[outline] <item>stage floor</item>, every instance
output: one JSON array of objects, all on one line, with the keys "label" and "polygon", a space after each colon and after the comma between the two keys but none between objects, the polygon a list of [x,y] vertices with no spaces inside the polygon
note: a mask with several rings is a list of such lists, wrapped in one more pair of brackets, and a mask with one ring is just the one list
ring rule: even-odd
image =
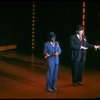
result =
[{"label": "stage floor", "polygon": [[84,75],[84,85],[75,87],[72,85],[71,78],[71,72],[70,67],[60,65],[59,68],[57,84],[58,91],[50,93],[51,92],[46,92],[45,87],[46,81],[46,77],[47,65],[45,60],[30,56],[22,54],[19,54],[15,52],[6,52],[8,53],[1,54],[0,59],[0,99],[11,99],[9,98],[18,99],[50,99],[54,98],[61,99],[67,98],[66,99],[86,98],[84,99],[93,98],[99,98],[100,96],[100,71],[98,70],[85,70]]}]

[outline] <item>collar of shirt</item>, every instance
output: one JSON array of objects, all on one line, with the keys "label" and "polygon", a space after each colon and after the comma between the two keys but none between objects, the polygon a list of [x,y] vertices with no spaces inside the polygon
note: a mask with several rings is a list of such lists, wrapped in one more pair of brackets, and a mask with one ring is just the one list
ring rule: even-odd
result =
[{"label": "collar of shirt", "polygon": [[78,33],[77,36],[80,40],[79,36],[80,37]]},{"label": "collar of shirt", "polygon": [[79,39],[82,39],[82,35],[81,38],[78,33],[77,36]]},{"label": "collar of shirt", "polygon": [[53,47],[56,45],[54,44],[56,43],[50,42]]}]

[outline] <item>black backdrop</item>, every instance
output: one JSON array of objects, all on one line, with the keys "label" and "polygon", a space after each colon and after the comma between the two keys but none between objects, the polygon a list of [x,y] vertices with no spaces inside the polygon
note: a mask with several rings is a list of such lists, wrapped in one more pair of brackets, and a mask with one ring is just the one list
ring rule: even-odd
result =
[{"label": "black backdrop", "polygon": [[16,44],[17,46],[17,52],[25,53],[30,54],[31,54],[31,44],[32,38],[31,40],[32,32],[32,2],[30,1],[0,1],[0,45],[7,45]]},{"label": "black backdrop", "polygon": [[[68,65],[70,65],[70,48],[69,39],[70,35],[74,34],[75,30],[75,26],[82,23],[82,1],[46,1],[36,2],[36,27],[35,44],[35,51],[34,55],[40,58],[43,58],[43,53],[42,55],[44,43],[47,41],[47,35],[50,31],[54,31],[55,32],[57,36],[57,40],[59,41],[62,51],[62,53],[60,56],[60,60],[61,64]],[[86,33],[85,33],[87,37],[89,43],[96,44],[97,40],[99,43],[100,39],[99,37],[100,29],[99,31],[100,23],[100,13],[100,2],[94,1],[90,2],[86,2]],[[90,50],[90,48],[87,52],[87,62],[86,64],[90,66],[98,66],[100,65],[100,61],[99,59],[100,55],[100,51],[95,52],[95,50]],[[95,65],[94,63],[95,61]]]},{"label": "black backdrop", "polygon": [[64,63],[69,62],[69,48],[70,50],[69,45],[69,37],[72,33],[73,35],[74,28],[76,24],[81,24],[82,2],[69,2],[69,1],[67,2],[63,1],[62,3],[61,1],[55,2],[57,1],[53,2],[47,1],[48,2],[44,1],[46,2],[41,1],[43,2],[38,2],[36,6],[37,7],[36,16],[37,20],[36,21],[36,46],[35,50],[36,52],[35,54],[40,57],[43,57],[43,54],[42,56],[44,42],[48,41],[47,40],[47,36],[50,31],[54,31],[55,32],[57,36],[57,40],[58,40],[62,49],[61,59],[59,60]]},{"label": "black backdrop", "polygon": [[[34,54],[36,57],[43,58],[42,51],[43,53],[43,46],[44,44],[47,40],[47,36],[48,32],[53,31],[56,33],[57,37],[57,39],[59,42],[62,50],[62,54],[60,56],[60,60],[61,64],[68,65],[70,65],[70,50],[69,39],[70,35],[74,34],[75,30],[75,26],[78,24],[81,24],[82,20],[82,1],[37,1],[36,4],[35,15],[36,13],[35,19],[36,17],[35,24],[36,33],[35,36],[35,45]],[[15,1],[3,2],[4,1],[0,2],[0,45],[6,45],[13,44],[17,44],[17,52],[29,54],[33,53],[32,52],[31,48],[32,40],[32,2],[30,1]],[[99,45],[100,43],[100,2],[98,1],[89,1],[91,2],[86,2],[86,35],[89,43],[91,43],[95,44],[98,42]],[[99,60],[100,55],[100,51],[99,49],[96,53],[95,50],[91,50],[89,49],[87,53],[87,60],[86,64],[93,67],[94,69],[94,66],[98,66],[97,69],[99,68],[100,64],[100,58]]]}]

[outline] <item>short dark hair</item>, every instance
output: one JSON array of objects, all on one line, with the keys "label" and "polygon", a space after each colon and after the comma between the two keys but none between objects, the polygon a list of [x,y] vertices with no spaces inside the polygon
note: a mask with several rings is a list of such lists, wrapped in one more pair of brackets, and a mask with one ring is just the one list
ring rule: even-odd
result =
[{"label": "short dark hair", "polygon": [[80,31],[83,30],[82,25],[77,25],[76,27],[76,31]]}]

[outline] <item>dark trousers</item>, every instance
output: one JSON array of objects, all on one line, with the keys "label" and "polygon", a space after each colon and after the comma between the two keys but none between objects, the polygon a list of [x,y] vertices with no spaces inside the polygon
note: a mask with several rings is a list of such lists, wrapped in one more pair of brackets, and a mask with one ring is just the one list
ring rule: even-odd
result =
[{"label": "dark trousers", "polygon": [[75,83],[82,82],[83,78],[84,69],[85,61],[74,61],[73,60],[71,69],[72,73],[72,82]]}]

